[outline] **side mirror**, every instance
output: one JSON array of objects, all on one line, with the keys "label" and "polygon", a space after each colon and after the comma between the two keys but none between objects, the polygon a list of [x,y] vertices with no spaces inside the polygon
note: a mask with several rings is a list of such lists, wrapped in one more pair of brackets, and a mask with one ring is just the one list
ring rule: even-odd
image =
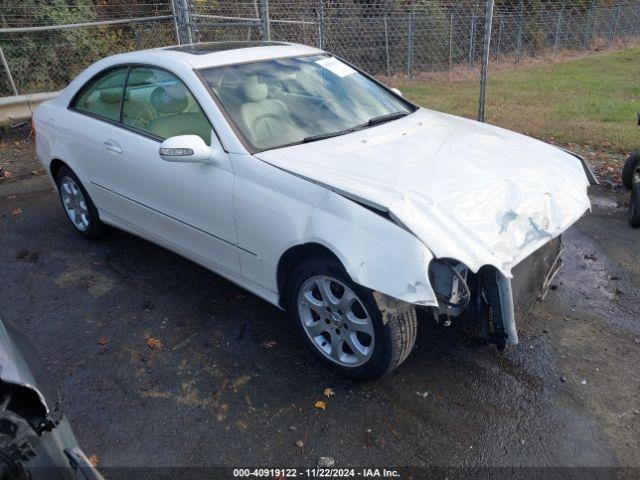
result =
[{"label": "side mirror", "polygon": [[395,88],[391,88],[391,92],[392,91],[396,94],[401,97],[403,97],[403,93],[399,89],[394,87]]},{"label": "side mirror", "polygon": [[162,142],[159,150],[159,154],[162,159],[169,162],[198,163],[214,163],[213,155],[214,151],[212,147],[208,146],[200,136],[196,135],[182,135],[169,138]]}]

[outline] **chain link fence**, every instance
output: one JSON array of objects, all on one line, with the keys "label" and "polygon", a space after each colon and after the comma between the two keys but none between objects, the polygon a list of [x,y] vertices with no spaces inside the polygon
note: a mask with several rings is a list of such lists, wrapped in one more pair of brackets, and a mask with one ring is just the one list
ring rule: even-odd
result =
[{"label": "chain link fence", "polygon": [[445,0],[384,0],[365,2],[354,0],[233,0],[222,2],[195,0],[47,0],[0,0],[0,96],[54,91],[63,87],[86,66],[104,56],[127,51],[184,43],[230,40],[260,40],[287,41],[317,46],[345,59],[373,74],[397,82],[439,72],[450,72],[454,75],[468,69],[480,79],[483,60],[494,62],[519,62],[528,57],[559,54],[564,51],[590,51],[637,40],[640,35],[640,1],[569,0],[471,0],[454,2]]}]

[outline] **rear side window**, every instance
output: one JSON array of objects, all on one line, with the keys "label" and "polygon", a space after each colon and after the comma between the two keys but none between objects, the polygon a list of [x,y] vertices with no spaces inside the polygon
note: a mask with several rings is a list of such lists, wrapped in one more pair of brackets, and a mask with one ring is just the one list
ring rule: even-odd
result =
[{"label": "rear side window", "polygon": [[95,78],[85,85],[76,99],[72,107],[78,110],[86,112],[107,119],[114,121],[119,121],[120,117],[120,110],[127,68],[118,68],[120,69],[111,70]]},{"label": "rear side window", "polygon": [[208,146],[211,139],[212,127],[195,99],[187,87],[174,75],[163,70],[149,67],[133,67],[130,71],[127,82],[123,107],[122,121],[125,125],[163,140],[172,136],[192,134],[200,136]]}]

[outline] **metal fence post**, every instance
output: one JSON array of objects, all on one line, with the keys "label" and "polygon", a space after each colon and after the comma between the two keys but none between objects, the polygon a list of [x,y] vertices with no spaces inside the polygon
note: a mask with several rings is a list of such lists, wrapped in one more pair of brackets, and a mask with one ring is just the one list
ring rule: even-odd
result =
[{"label": "metal fence post", "polygon": [[387,76],[389,77],[391,76],[390,71],[389,44],[388,33],[388,20],[386,14],[384,17],[384,24],[385,46],[386,66]]},{"label": "metal fence post", "polygon": [[469,52],[468,59],[468,65],[469,69],[473,68],[474,60],[475,35],[476,23],[476,16],[473,12],[470,28]]},{"label": "metal fence post", "polygon": [[171,0],[171,6],[172,10],[174,27],[175,31],[176,38],[176,42],[179,46],[182,42],[181,41],[180,31],[178,23],[178,18],[176,8],[176,0]]},{"label": "metal fence post", "polygon": [[489,61],[491,35],[493,19],[493,15],[495,0],[487,0],[486,5],[484,27],[484,39],[480,85],[480,92],[478,114],[478,121],[485,122],[485,107],[486,89]]},{"label": "metal fence post", "polygon": [[269,0],[260,0],[260,9],[262,28],[262,40],[267,41],[271,40],[270,26],[269,9]]},{"label": "metal fence post", "polygon": [[407,49],[408,47],[407,54],[407,77],[410,81],[412,78],[412,73],[413,51],[413,38],[414,32],[413,15],[413,11],[411,10],[408,15],[408,44]]},{"label": "metal fence post", "polygon": [[0,47],[0,60],[6,72],[7,76],[8,82],[14,95],[18,96],[18,92],[13,78],[7,61],[1,46]]},{"label": "metal fence post", "polygon": [[190,14],[190,7],[187,0],[179,0],[179,12],[180,12],[179,16],[182,24],[184,28],[185,36],[185,40],[187,44],[193,43],[193,34],[191,21]]},{"label": "metal fence post", "polygon": [[521,53],[523,40],[524,18],[524,1],[520,0],[519,15],[518,35],[517,39],[516,62],[519,62],[521,58]]}]

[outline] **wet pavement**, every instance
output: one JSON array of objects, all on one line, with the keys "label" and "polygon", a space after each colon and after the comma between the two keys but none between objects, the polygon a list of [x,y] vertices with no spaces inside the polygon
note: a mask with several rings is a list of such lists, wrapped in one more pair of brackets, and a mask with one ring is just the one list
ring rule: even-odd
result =
[{"label": "wet pavement", "polygon": [[[85,453],[97,456],[101,466],[199,466],[203,465],[268,466],[315,465],[320,456],[333,457],[338,466],[627,466],[636,470],[600,471],[604,476],[637,478],[640,465],[640,233],[626,226],[625,196],[598,187],[592,192],[596,207],[565,235],[565,264],[547,297],[519,327],[521,344],[502,355],[487,347],[469,348],[469,329],[462,325],[444,328],[422,317],[417,345],[407,361],[386,379],[362,384],[348,383],[317,365],[283,312],[185,259],[128,234],[114,231],[98,242],[83,240],[70,227],[54,193],[42,182],[0,192],[0,316],[18,325],[31,339],[56,377],[68,415]],[[150,349],[149,340],[159,340],[164,348]],[[317,400],[326,400],[326,410],[313,408]],[[322,394],[327,387],[336,391],[330,399]]]}]

